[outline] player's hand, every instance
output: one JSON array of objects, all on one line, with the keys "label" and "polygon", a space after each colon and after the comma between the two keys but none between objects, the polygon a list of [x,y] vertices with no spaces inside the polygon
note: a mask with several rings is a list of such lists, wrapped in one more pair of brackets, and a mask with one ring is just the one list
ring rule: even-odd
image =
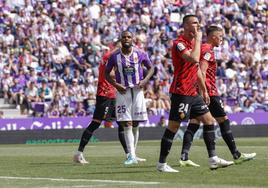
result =
[{"label": "player's hand", "polygon": [[146,81],[144,80],[142,80],[140,81],[138,86],[141,88],[142,88],[146,85]]},{"label": "player's hand", "polygon": [[121,94],[125,94],[126,92],[126,87],[122,86],[124,85],[118,84],[116,87],[116,88],[120,93]]},{"label": "player's hand", "polygon": [[195,27],[194,36],[195,34],[195,40],[202,41],[202,32],[200,26],[196,26],[198,27]]},{"label": "player's hand", "polygon": [[203,99],[208,106],[210,103],[210,98],[207,92],[203,92],[202,95]]}]

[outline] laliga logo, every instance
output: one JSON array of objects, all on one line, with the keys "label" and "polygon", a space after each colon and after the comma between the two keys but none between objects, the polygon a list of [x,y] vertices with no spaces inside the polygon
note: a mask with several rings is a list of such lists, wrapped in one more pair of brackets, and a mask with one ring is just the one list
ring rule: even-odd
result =
[{"label": "laliga logo", "polygon": [[241,124],[244,125],[251,125],[256,124],[253,118],[249,117],[245,117],[242,121]]},{"label": "laliga logo", "polygon": [[30,129],[35,129],[35,126],[37,128],[41,128],[43,125],[44,124],[38,121],[34,121],[32,124]]}]

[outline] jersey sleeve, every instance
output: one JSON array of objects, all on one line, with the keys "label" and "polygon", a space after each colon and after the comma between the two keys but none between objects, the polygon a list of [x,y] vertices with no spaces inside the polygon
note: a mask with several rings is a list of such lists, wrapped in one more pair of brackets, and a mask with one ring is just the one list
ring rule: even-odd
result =
[{"label": "jersey sleeve", "polygon": [[210,51],[211,50],[205,49],[207,48],[203,48],[201,49],[201,53],[200,62],[202,62],[204,60],[208,62],[211,60],[212,55]]},{"label": "jersey sleeve", "polygon": [[180,40],[175,43],[177,52],[178,52],[182,55],[183,54],[187,51],[189,50],[186,45],[185,42],[184,42]]},{"label": "jersey sleeve", "polygon": [[115,60],[113,55],[111,55],[108,60],[108,63],[106,65],[106,69],[108,72],[112,72],[111,71],[115,65]]},{"label": "jersey sleeve", "polygon": [[152,67],[152,63],[150,59],[148,54],[147,53],[143,53],[142,57],[142,61],[144,65],[145,65],[147,69],[150,69]]}]

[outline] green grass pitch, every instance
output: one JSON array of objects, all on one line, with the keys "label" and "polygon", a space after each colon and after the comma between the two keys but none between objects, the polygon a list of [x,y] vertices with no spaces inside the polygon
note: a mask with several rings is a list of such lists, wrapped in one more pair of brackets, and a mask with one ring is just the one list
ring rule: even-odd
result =
[{"label": "green grass pitch", "polygon": [[[137,150],[138,156],[146,158],[147,162],[140,163],[136,165],[125,167],[123,163],[125,156],[119,142],[106,142],[90,143],[85,150],[85,158],[91,162],[87,165],[80,165],[72,163],[72,156],[77,148],[77,144],[16,145],[0,145],[0,188],[60,188],[113,187],[154,188],[162,187],[165,188],[183,187],[190,188],[206,188],[210,187],[223,188],[229,187],[233,188],[268,187],[268,138],[238,138],[236,142],[241,152],[257,152],[256,159],[239,165],[235,165],[225,168],[212,171],[208,169],[207,155],[203,140],[195,140],[189,157],[195,162],[202,166],[199,168],[186,167],[182,168],[178,166],[179,156],[181,148],[181,141],[176,140],[173,144],[168,160],[169,165],[180,171],[179,173],[161,173],[156,171],[156,164],[158,159],[160,147],[160,140],[154,141],[140,141]],[[218,156],[232,161],[231,154],[221,138],[216,143]]]}]

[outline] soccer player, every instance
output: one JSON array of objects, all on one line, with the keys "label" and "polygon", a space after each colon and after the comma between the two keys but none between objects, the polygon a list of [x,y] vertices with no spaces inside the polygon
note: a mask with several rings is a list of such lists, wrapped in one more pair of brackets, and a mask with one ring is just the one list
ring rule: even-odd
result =
[{"label": "soccer player", "polygon": [[[213,48],[215,47],[219,47],[222,42],[223,36],[223,31],[221,27],[215,26],[210,26],[207,30],[207,43],[202,44],[201,51],[200,66],[210,98],[209,110],[218,123],[219,124],[222,136],[230,151],[233,156],[235,164],[239,163],[253,159],[256,155],[256,153],[240,153],[237,148],[230,127],[230,122],[224,110],[223,103],[218,93],[216,85],[216,74],[217,64],[214,53]],[[194,135],[198,131],[201,122],[197,119],[191,119],[183,138],[183,145],[181,155],[180,166],[200,166],[188,159],[188,155]]]},{"label": "soccer player", "polygon": [[[172,52],[172,58],[174,69],[174,75],[170,90],[171,96],[171,106],[168,126],[165,131],[161,141],[160,155],[158,164],[157,165],[157,170],[163,172],[179,172],[167,165],[166,160],[172,145],[173,139],[180,126],[181,121],[187,121],[189,117],[198,119],[200,121],[204,124],[204,139],[207,149],[209,157],[209,167],[212,169],[216,169],[220,167],[225,167],[233,164],[233,161],[227,161],[216,156],[215,147],[215,141],[214,124],[213,118],[208,109],[207,105],[209,102],[209,98],[199,65],[202,35],[198,18],[194,15],[186,15],[183,19],[183,23],[184,33],[177,38],[173,43]],[[196,89],[197,83],[200,89],[202,97],[197,93]]]},{"label": "soccer player", "polygon": [[[89,162],[84,159],[83,152],[86,145],[87,145],[95,130],[98,129],[101,124],[102,121],[105,120],[112,118],[115,112],[114,113],[115,103],[115,89],[105,78],[105,68],[109,57],[111,53],[112,52],[106,52],[108,53],[104,54],[103,59],[99,66],[99,74],[97,90],[96,105],[92,120],[88,126],[84,131],[81,138],[77,153],[73,156],[73,161],[77,163],[86,164]],[[119,125],[118,130],[118,134],[120,142],[126,154],[130,153],[128,152],[125,140],[123,131],[124,131],[123,127]]]},{"label": "soccer player", "polygon": [[[140,121],[144,121],[148,120],[146,108],[146,103],[144,97],[143,88],[153,74],[154,72],[154,67],[149,59],[148,54],[133,46],[133,34],[129,31],[123,31],[120,36],[121,42],[122,47],[114,52],[110,57],[107,64],[106,69],[106,79],[117,89],[116,98],[116,116],[117,120],[120,124],[124,126],[124,133],[127,146],[130,153],[127,159],[124,163],[125,165],[136,164],[138,161],[136,157],[136,152],[135,152],[138,140],[138,125]],[[144,78],[143,69],[145,66],[148,71],[147,75]],[[113,69],[115,70],[115,79],[112,78],[110,74]]]}]

